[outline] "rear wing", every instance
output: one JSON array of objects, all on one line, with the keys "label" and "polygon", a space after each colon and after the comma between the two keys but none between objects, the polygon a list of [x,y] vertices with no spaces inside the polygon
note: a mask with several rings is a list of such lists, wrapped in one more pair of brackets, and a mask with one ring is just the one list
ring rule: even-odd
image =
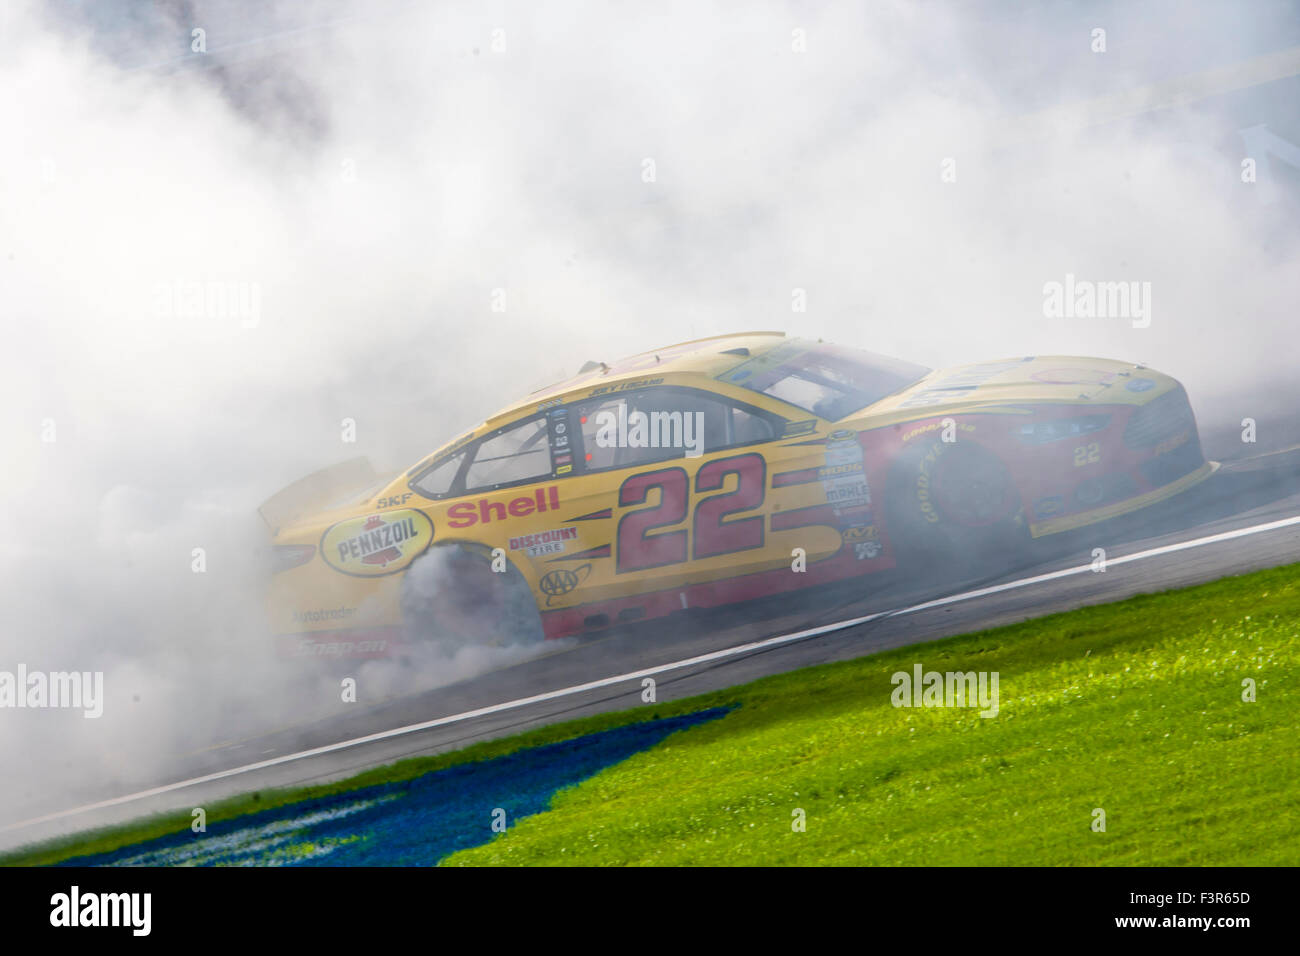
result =
[{"label": "rear wing", "polygon": [[320,470],[294,482],[272,496],[258,508],[259,513],[273,534],[297,519],[325,509],[352,491],[359,491],[376,481],[379,477],[367,457],[361,456]]}]

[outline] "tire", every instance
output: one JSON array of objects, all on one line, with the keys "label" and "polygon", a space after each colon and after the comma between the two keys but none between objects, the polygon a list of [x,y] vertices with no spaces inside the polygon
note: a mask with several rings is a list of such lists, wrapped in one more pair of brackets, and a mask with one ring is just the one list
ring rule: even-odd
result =
[{"label": "tire", "polygon": [[887,485],[886,519],[899,566],[906,572],[935,579],[938,584],[983,577],[1020,566],[1026,559],[1030,540],[1019,493],[1007,468],[995,454],[971,440],[951,442],[929,441],[905,449],[890,469]]},{"label": "tire", "polygon": [[400,604],[406,639],[414,644],[438,643],[453,648],[469,646],[516,646],[540,643],[543,635],[538,608],[526,581],[516,567],[507,560],[505,572],[493,572],[491,551],[479,545],[457,544],[434,547],[407,570],[401,588]]}]

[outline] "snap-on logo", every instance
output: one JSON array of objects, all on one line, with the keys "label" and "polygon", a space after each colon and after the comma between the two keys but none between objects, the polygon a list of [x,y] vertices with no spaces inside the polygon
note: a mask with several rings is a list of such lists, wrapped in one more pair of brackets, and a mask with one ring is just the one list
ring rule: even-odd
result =
[{"label": "snap-on logo", "polygon": [[376,576],[390,574],[403,569],[429,546],[434,534],[433,523],[423,512],[411,509],[400,509],[345,520],[329,528],[322,537],[320,551],[326,562],[339,571],[358,576]]},{"label": "snap-on logo", "polygon": [[455,528],[467,528],[479,523],[489,523],[495,520],[505,520],[509,517],[522,517],[558,509],[560,505],[557,485],[537,490],[533,493],[520,496],[507,501],[484,498],[476,502],[461,502],[450,507],[447,513],[449,526]]}]

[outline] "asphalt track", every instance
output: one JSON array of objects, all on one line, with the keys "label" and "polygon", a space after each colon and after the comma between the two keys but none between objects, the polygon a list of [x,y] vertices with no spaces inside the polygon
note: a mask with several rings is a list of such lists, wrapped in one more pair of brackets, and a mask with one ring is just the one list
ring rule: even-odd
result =
[{"label": "asphalt track", "polygon": [[[1140,513],[1041,542],[1020,567],[936,588],[919,588],[900,581],[855,585],[820,591],[803,602],[784,597],[742,608],[653,622],[552,650],[536,658],[459,683],[370,705],[351,704],[344,714],[223,743],[175,759],[163,779],[127,776],[94,802],[46,803],[20,818],[0,821],[0,841],[9,846],[166,810],[189,809],[236,793],[332,780],[406,757],[433,754],[559,721],[607,711],[642,706],[642,679],[653,676],[661,703],[794,669],[1019,621],[1051,613],[1197,583],[1300,560],[1300,448],[1228,459],[1210,479],[1176,498]],[[1106,549],[1106,572],[1089,570],[1095,547]]]}]

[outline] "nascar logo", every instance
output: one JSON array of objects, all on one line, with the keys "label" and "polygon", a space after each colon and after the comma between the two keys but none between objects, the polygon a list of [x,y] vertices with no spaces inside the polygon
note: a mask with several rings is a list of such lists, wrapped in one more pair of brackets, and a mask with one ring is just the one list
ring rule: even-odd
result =
[{"label": "nascar logo", "polygon": [[393,573],[404,568],[427,548],[433,537],[433,524],[422,511],[402,509],[345,520],[331,527],[322,538],[320,552],[325,561],[337,570],[353,575],[374,576]]}]

